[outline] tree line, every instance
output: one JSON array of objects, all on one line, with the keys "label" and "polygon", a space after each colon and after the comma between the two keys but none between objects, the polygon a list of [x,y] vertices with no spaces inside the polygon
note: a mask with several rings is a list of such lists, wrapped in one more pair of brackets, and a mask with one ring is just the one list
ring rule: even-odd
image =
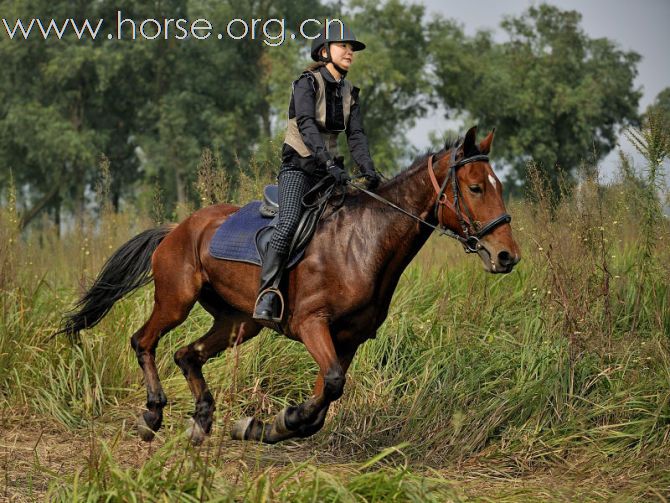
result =
[{"label": "tree line", "polygon": [[[162,40],[107,40],[108,25],[96,40],[75,37],[14,39],[0,41],[0,182],[4,198],[11,183],[16,187],[25,226],[45,211],[53,221],[85,209],[88,192],[98,181],[102,155],[109,164],[109,193],[114,207],[138,202],[159,188],[169,209],[179,202],[198,202],[194,186],[202,149],[210,149],[233,180],[254,159],[277,171],[291,83],[307,65],[309,41],[289,38],[282,46],[270,47],[261,40]],[[640,56],[605,38],[590,38],[580,26],[581,14],[542,4],[500,23],[506,39],[498,43],[487,30],[468,36],[460,23],[442,16],[429,16],[421,4],[397,1],[349,0],[334,7],[318,0],[251,1],[177,0],[94,2],[51,0],[0,0],[0,13],[8,21],[39,16],[59,19],[114,18],[120,9],[128,19],[205,18],[218,27],[235,18],[284,18],[287,29],[295,33],[304,18],[342,17],[367,45],[348,76],[360,88],[365,128],[377,167],[388,175],[398,170],[414,153],[405,135],[416,122],[438,106],[446,110],[446,118],[465,118],[483,129],[496,127],[499,137],[492,155],[510,167],[511,189],[525,184],[527,160],[532,159],[558,184],[558,170],[573,173],[586,156],[602,158],[613,148],[619,127],[637,123],[640,91],[633,86]]]}]

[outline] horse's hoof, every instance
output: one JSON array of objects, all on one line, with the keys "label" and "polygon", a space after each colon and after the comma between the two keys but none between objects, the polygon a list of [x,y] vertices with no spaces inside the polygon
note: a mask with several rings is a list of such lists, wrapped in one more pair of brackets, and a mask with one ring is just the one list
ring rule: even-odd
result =
[{"label": "horse's hoof", "polygon": [[234,440],[247,440],[246,433],[254,419],[253,417],[248,417],[236,421],[233,426],[231,430],[231,438]]},{"label": "horse's hoof", "polygon": [[155,433],[147,424],[142,414],[140,414],[137,419],[137,430],[140,437],[143,441],[148,442],[152,441],[154,439]]},{"label": "horse's hoof", "polygon": [[189,418],[189,426],[186,431],[186,435],[194,446],[198,446],[202,444],[206,438],[206,433],[200,425],[194,418]]}]

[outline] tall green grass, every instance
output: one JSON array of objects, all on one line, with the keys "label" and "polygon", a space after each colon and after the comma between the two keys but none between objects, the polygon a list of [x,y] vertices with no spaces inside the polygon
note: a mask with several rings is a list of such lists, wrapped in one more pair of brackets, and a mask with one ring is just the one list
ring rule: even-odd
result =
[{"label": "tall green grass", "polygon": [[[332,407],[324,430],[311,439],[276,446],[250,447],[224,440],[232,420],[251,414],[269,417],[287,404],[309,397],[317,368],[301,345],[267,332],[238,349],[208,363],[204,372],[217,400],[215,435],[202,449],[192,449],[182,434],[193,404],[184,379],[172,361],[174,351],[206,332],[210,323],[208,313],[196,306],[188,321],[163,338],[157,352],[158,368],[170,401],[156,452],[141,464],[118,461],[114,445],[134,435],[125,426],[142,407],[145,393],[128,338],[145,320],[151,308],[152,288],[148,286],[119,303],[101,324],[74,341],[48,338],[79,293],[77,285],[88,280],[117,246],[152,223],[145,215],[104,212],[100,219],[81,219],[76,230],[59,239],[46,221],[40,230],[17,236],[17,216],[12,204],[3,210],[0,231],[0,406],[6,411],[25,410],[84,438],[94,429],[87,466],[67,475],[49,476],[52,500],[130,501],[218,499],[222,501],[447,501],[475,496],[527,500],[539,495],[569,500],[577,494],[538,486],[527,492],[492,486],[468,490],[448,477],[469,466],[509,478],[556,469],[614,478],[629,474],[634,484],[616,489],[586,488],[582,499],[605,497],[659,497],[670,487],[670,240],[669,220],[653,210],[649,187],[657,182],[623,164],[620,180],[605,186],[588,177],[577,191],[567,191],[556,201],[545,188],[540,172],[535,171],[529,200],[509,204],[524,258],[512,274],[501,276],[486,275],[477,259],[463,255],[458,245],[434,236],[402,276],[387,320],[375,338],[361,347],[349,372],[344,397]],[[199,183],[204,186],[215,177],[211,158],[204,156]],[[258,191],[264,181],[258,172],[244,179],[246,192]],[[222,195],[233,197],[225,179],[216,185]]]}]

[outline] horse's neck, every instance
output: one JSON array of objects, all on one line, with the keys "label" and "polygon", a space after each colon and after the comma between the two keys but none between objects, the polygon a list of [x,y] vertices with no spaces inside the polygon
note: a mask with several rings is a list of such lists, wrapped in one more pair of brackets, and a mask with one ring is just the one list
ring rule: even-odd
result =
[{"label": "horse's neck", "polygon": [[[363,211],[360,217],[368,222],[358,228],[365,228],[369,234],[366,239],[370,256],[370,264],[388,279],[382,283],[387,283],[393,288],[403,271],[430,236],[432,229],[397,210],[381,202],[370,198],[365,205],[369,211]],[[436,195],[428,175],[426,161],[407,170],[381,186],[377,194],[414,215],[435,225],[433,211]],[[370,197],[362,194],[358,197]],[[438,180],[442,179],[438,172]]]},{"label": "horse's neck", "polygon": [[[432,217],[431,211],[434,205],[436,195],[432,186],[428,173],[427,162],[422,162],[416,166],[409,169],[383,185],[378,192],[380,196],[394,203],[409,212],[424,219]],[[409,223],[413,220],[395,209],[395,214],[389,212],[390,218],[394,223],[407,221]]]}]

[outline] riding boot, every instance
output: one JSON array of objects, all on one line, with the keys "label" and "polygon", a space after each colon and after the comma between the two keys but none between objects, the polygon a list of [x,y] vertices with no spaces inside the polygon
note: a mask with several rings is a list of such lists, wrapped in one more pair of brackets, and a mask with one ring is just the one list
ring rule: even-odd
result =
[{"label": "riding boot", "polygon": [[275,250],[272,246],[268,246],[262,265],[260,285],[259,292],[253,316],[254,319],[260,320],[280,322],[281,316],[280,293],[272,287],[275,282],[278,284],[284,270],[286,255]]}]

